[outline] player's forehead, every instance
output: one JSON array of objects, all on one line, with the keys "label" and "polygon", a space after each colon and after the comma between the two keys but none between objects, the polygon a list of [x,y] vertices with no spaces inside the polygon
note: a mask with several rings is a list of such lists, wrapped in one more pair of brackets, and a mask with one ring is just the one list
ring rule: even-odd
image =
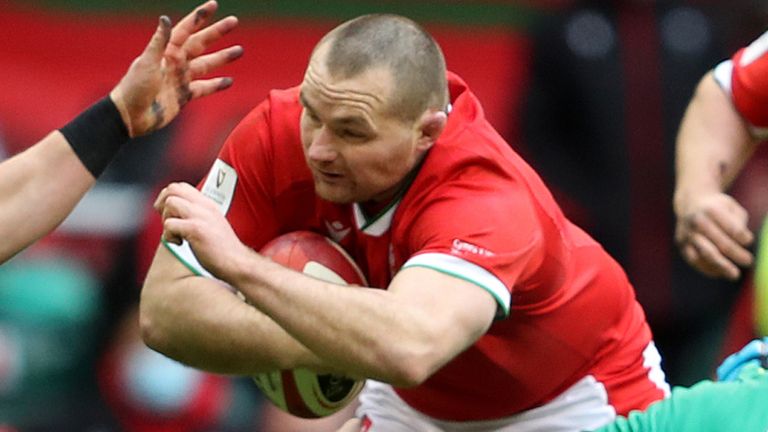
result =
[{"label": "player's forehead", "polygon": [[389,102],[389,97],[392,92],[392,76],[385,68],[372,68],[350,78],[344,78],[336,76],[329,71],[324,61],[323,51],[319,49],[311,58],[303,79],[300,89],[300,96],[303,104],[314,111],[321,112],[328,115],[339,116],[362,115],[373,118],[383,116],[388,112]]}]

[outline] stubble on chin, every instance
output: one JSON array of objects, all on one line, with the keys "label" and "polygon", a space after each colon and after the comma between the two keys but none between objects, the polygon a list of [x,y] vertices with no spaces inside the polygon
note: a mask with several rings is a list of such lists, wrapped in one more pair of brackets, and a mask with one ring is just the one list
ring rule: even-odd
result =
[{"label": "stubble on chin", "polygon": [[355,201],[350,192],[336,187],[334,187],[315,181],[314,186],[315,194],[322,199],[337,204],[350,204]]}]

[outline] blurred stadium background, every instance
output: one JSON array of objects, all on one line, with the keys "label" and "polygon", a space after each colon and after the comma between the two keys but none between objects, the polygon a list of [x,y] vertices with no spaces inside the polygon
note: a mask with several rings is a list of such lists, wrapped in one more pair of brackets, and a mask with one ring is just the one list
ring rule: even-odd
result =
[{"label": "blurred stadium background", "polygon": [[[253,431],[260,430],[260,397],[248,380],[225,379],[190,371],[142,349],[138,343],[134,313],[141,282],[159,238],[158,222],[149,205],[159,187],[172,180],[198,181],[205,173],[230,129],[272,89],[299,84],[308,55],[318,38],[341,21],[364,13],[387,12],[404,14],[424,24],[442,45],[450,69],[462,76],[483,102],[490,121],[522,154],[538,143],[523,138],[522,112],[531,78],[533,39],[540,24],[578,7],[631,8],[652,13],[679,7],[702,12],[723,43],[716,45],[719,59],[757,36],[765,23],[759,1],[677,1],[461,0],[280,0],[246,1],[220,0],[219,17],[236,13],[242,25],[224,43],[244,45],[246,56],[221,72],[236,78],[231,90],[191,104],[168,129],[130,144],[142,148],[123,153],[60,229],[0,268],[0,431],[20,431]],[[0,0],[0,152],[14,155],[64,123],[112,88],[153,32],[158,14],[168,14],[175,21],[200,2],[187,0],[120,1],[116,0]],[[738,347],[749,333],[749,289],[730,290],[725,301],[695,317],[717,316],[719,334],[703,341],[708,346],[706,367],[728,343]],[[763,214],[765,173],[757,166],[739,189],[756,214]],[[584,207],[552,182],[568,213],[589,225]],[[686,98],[707,65],[696,64],[677,98]],[[657,295],[639,294],[648,310],[672,312]],[[681,383],[707,372],[692,365],[693,372],[679,375]],[[667,330],[666,316],[650,316],[660,332]],[[597,31],[586,36],[596,44],[606,35]],[[622,113],[625,99],[608,100]],[[649,63],[632,64],[632,68],[657,67]],[[731,308],[741,306],[743,311],[734,315]],[[596,123],[613,121],[609,118],[596,118]],[[600,189],[586,192],[599,197]],[[667,118],[674,124],[679,113]],[[581,79],[574,68],[572,80]],[[582,106],[565,107],[579,112]]]}]

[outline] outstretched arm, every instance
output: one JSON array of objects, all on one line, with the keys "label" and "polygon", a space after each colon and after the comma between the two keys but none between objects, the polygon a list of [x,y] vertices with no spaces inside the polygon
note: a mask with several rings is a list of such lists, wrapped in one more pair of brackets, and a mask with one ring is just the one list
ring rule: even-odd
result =
[{"label": "outstretched arm", "polygon": [[208,47],[237,26],[237,18],[230,16],[208,26],[207,22],[217,8],[216,1],[207,1],[172,28],[170,20],[164,16],[160,18],[156,31],[144,51],[133,63],[109,96],[96,104],[59,131],[53,131],[33,146],[0,164],[0,246],[0,263],[5,261],[59,225],[89,189],[123,143],[129,138],[143,135],[167,125],[188,101],[228,88],[233,81],[227,77],[199,79],[218,67],[237,59],[242,53],[242,47],[234,46],[204,55]]},{"label": "outstretched arm", "polygon": [[754,237],[747,226],[748,212],[732,197],[725,192],[754,151],[758,141],[752,137],[744,120],[735,110],[728,96],[709,72],[701,81],[682,121],[677,141],[676,172],[677,176],[674,203],[674,210],[677,217],[676,241],[684,258],[698,270],[712,277],[738,278],[741,273],[740,267],[750,266],[754,258],[748,249]]}]

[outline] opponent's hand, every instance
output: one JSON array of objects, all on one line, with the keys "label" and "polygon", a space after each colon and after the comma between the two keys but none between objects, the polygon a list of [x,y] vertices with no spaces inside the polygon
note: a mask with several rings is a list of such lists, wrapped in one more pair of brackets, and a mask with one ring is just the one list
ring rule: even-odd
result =
[{"label": "opponent's hand", "polygon": [[762,340],[758,339],[752,341],[744,347],[739,352],[729,355],[717,369],[718,380],[723,381],[732,381],[738,378],[742,370],[749,364],[755,364],[764,368],[768,365],[765,364],[768,357],[768,338],[763,338]]},{"label": "opponent's hand", "polygon": [[163,239],[170,243],[181,244],[182,240],[188,241],[197,259],[207,270],[220,279],[227,281],[228,275],[237,270],[239,259],[251,253],[250,249],[241,242],[222,212],[215,202],[190,184],[184,183],[171,183],[160,192],[153,206],[161,214],[163,223]]},{"label": "opponent's hand", "polygon": [[741,268],[752,265],[754,258],[748,248],[755,236],[747,227],[748,213],[735,199],[725,193],[715,193],[684,202],[676,202],[677,221],[675,239],[683,257],[689,264],[710,277],[719,277],[735,280],[741,275]]},{"label": "opponent's hand", "polygon": [[188,101],[223,90],[231,86],[232,78],[226,77],[199,79],[214,70],[239,58],[243,52],[242,46],[232,46],[204,55],[206,49],[237,26],[239,20],[234,16],[229,16],[210,25],[206,25],[218,6],[216,0],[210,0],[197,8],[172,28],[170,19],[166,16],[161,16],[155,33],[141,55],[134,60],[127,72],[110,94],[119,111],[131,137],[140,136],[166,126]]}]

